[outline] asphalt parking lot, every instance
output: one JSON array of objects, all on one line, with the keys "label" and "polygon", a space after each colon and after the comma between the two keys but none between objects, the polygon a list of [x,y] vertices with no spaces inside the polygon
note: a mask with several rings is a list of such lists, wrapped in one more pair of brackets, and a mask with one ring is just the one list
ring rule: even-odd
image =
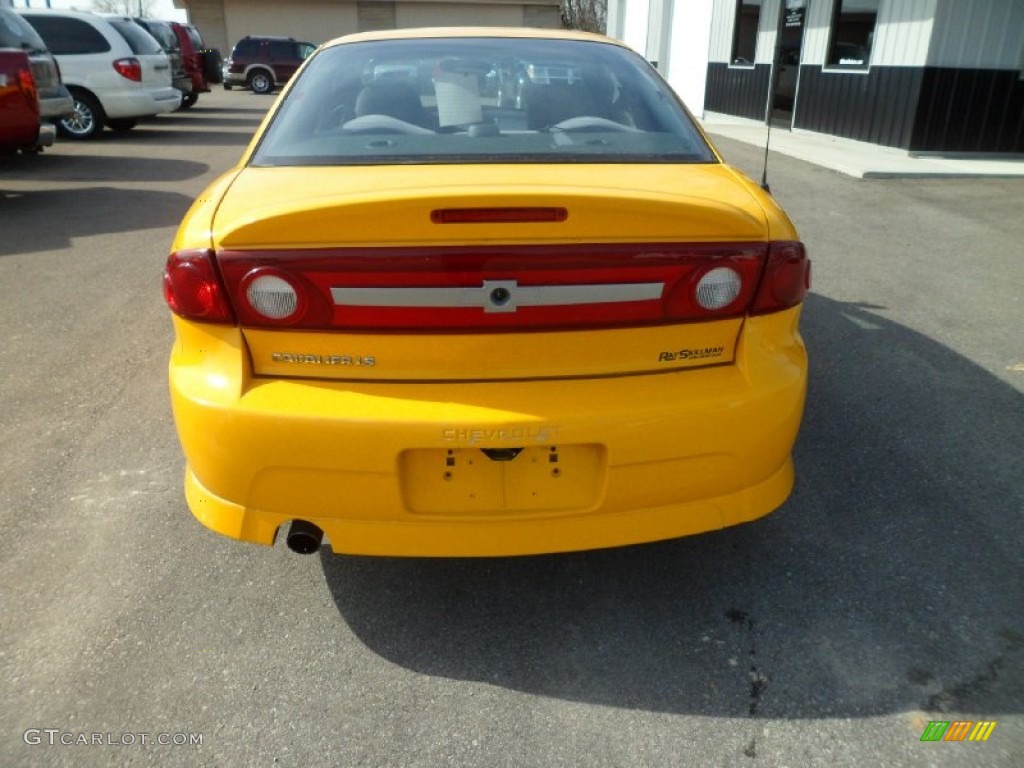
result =
[{"label": "asphalt parking lot", "polygon": [[[235,162],[271,101],[245,92],[217,90],[193,108],[87,144],[59,143],[40,157],[0,158],[0,424],[7,441],[0,459],[0,585],[0,765],[565,766],[1024,766],[1024,303],[1024,180],[856,180],[782,156],[772,156],[772,188],[800,229],[814,264],[814,286],[802,320],[811,366],[807,414],[796,450],[797,488],[783,509],[755,524],[688,539],[600,552],[498,560],[414,560],[299,555],[223,539],[197,523],[184,505],[181,457],[166,394],[166,363],[172,335],[159,277],[178,222],[206,184]],[[985,743],[922,743],[921,736],[931,720],[997,723]],[[722,139],[725,157],[759,179],[760,150]]]}]

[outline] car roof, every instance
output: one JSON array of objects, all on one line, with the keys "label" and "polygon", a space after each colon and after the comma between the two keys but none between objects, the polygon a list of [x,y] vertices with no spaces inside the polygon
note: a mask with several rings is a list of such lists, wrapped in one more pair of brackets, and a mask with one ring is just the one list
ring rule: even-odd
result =
[{"label": "car roof", "polygon": [[541,39],[585,41],[605,43],[626,47],[622,42],[600,34],[571,30],[516,27],[430,27],[388,30],[381,30],[356,33],[337,38],[325,43],[325,47],[356,42],[411,39],[448,38],[459,37],[474,38]]},{"label": "car roof", "polygon": [[67,9],[26,7],[28,8],[20,7],[12,9],[22,15],[42,15],[71,17],[93,22],[98,21],[105,22],[108,20],[97,13]]}]

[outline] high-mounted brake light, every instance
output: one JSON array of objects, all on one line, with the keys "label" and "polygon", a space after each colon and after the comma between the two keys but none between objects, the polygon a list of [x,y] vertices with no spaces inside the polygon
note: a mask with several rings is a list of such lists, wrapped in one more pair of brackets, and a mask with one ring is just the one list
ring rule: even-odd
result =
[{"label": "high-mounted brake light", "polygon": [[551,222],[556,223],[565,221],[568,217],[568,209],[556,207],[512,207],[508,208],[486,208],[440,209],[431,212],[431,220],[435,224],[486,223],[542,223]]},{"label": "high-mounted brake light", "polygon": [[128,57],[113,61],[113,68],[122,76],[135,82],[142,82],[142,68],[138,59],[133,57]]},{"label": "high-mounted brake light", "polygon": [[188,250],[172,253],[168,258],[163,279],[163,289],[165,301],[173,312],[187,319],[215,323],[234,323],[234,316],[227,302],[213,262],[212,252],[207,250]]}]

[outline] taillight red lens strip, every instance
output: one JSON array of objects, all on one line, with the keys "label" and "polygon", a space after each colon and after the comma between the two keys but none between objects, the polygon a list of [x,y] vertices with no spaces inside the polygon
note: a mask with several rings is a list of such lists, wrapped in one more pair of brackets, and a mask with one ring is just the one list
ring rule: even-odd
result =
[{"label": "taillight red lens strip", "polygon": [[[240,322],[246,326],[384,331],[448,332],[554,330],[693,322],[745,314],[753,300],[768,249],[767,243],[597,244],[492,247],[446,247],[272,251],[221,251],[216,259]],[[253,271],[268,269],[285,276],[300,294],[304,312],[283,322],[261,316],[246,300],[244,287]],[[740,274],[742,285],[735,299],[721,309],[707,310],[696,302],[696,284],[708,271],[726,265]]]}]

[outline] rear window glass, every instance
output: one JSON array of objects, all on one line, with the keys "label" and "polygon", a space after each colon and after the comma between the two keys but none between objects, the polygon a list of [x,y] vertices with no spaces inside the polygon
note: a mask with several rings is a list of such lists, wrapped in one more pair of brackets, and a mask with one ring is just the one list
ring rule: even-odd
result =
[{"label": "rear window glass", "polygon": [[187,26],[185,28],[191,43],[196,50],[202,50],[204,46],[199,32],[193,27]]},{"label": "rear window glass", "polygon": [[239,41],[235,46],[233,50],[232,55],[236,57],[247,56],[251,56],[255,54],[258,49],[259,45],[257,41],[249,39],[245,39]]},{"label": "rear window glass", "polygon": [[102,53],[110,51],[111,47],[106,38],[90,24],[80,19],[38,15],[27,15],[23,17],[30,23],[44,40],[48,49],[55,55],[68,55]]},{"label": "rear window glass", "polygon": [[163,50],[155,39],[148,32],[133,21],[121,20],[109,20],[115,29],[127,42],[132,52],[138,55],[145,55],[162,54]]},{"label": "rear window glass", "polygon": [[153,36],[165,51],[174,51],[179,49],[180,45],[175,34],[168,24],[162,22],[149,20],[145,20],[138,22],[149,34]]},{"label": "rear window glass", "polygon": [[18,15],[5,9],[0,8],[0,47],[21,49],[29,52],[40,51],[46,48],[45,44],[36,31]]},{"label": "rear window glass", "polygon": [[251,161],[255,165],[377,164],[561,162],[632,163],[716,162],[712,152],[675,95],[647,62],[631,51],[608,43],[562,40],[487,38],[453,38],[379,41],[345,44],[321,50],[309,62],[286,96]]}]

